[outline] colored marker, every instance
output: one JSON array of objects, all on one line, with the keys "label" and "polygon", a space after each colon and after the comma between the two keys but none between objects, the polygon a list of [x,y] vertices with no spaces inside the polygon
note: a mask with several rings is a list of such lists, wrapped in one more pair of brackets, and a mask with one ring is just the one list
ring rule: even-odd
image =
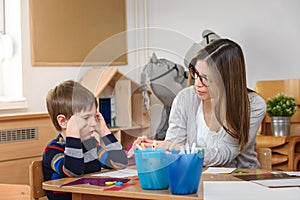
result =
[{"label": "colored marker", "polygon": [[204,151],[204,149],[202,148],[198,148],[197,152],[199,153],[203,153]]},{"label": "colored marker", "polygon": [[235,171],[235,173],[244,174],[245,173],[249,173],[245,171]]},{"label": "colored marker", "polygon": [[116,181],[106,181],[105,184],[106,186],[110,186],[116,184]]},{"label": "colored marker", "polygon": [[190,154],[190,150],[189,145],[190,144],[186,143],[186,154]]},{"label": "colored marker", "polygon": [[146,148],[144,143],[142,141],[141,146],[144,151]]},{"label": "colored marker", "polygon": [[136,144],[136,146],[139,150],[143,150],[143,148],[138,144]]},{"label": "colored marker", "polygon": [[196,145],[197,144],[193,143],[191,149],[191,154],[197,153],[195,151]]},{"label": "colored marker", "polygon": [[123,182],[119,181],[118,181],[114,184],[117,186],[119,186],[123,185]]},{"label": "colored marker", "polygon": [[156,149],[156,140],[153,141],[152,150],[155,151]]},{"label": "colored marker", "polygon": [[176,138],[167,149],[168,152],[170,152],[173,148],[174,147],[178,140],[178,138]]},{"label": "colored marker", "polygon": [[179,154],[185,154],[184,146],[182,144],[180,147],[180,150]]},{"label": "colored marker", "polygon": [[134,152],[133,151],[129,151],[127,155],[127,158],[131,158],[134,154]]}]

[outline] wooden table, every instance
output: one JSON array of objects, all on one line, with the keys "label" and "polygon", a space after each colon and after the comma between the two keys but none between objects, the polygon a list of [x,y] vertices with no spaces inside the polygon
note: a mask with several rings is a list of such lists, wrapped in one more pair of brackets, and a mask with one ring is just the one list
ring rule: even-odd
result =
[{"label": "wooden table", "polygon": [[[175,199],[182,200],[203,199],[203,181],[243,181],[233,176],[234,175],[240,175],[240,173],[233,173],[231,174],[202,174],[201,180],[199,186],[198,193],[194,194],[186,195],[175,195],[171,194],[169,190],[143,190],[141,187],[139,182],[136,177],[131,179],[128,183],[133,183],[134,185],[122,189],[122,190],[117,191],[103,190],[107,187],[95,186],[86,184],[82,185],[65,186],[61,187],[64,184],[75,180],[79,178],[66,178],[43,182],[43,189],[48,190],[56,191],[69,192],[73,194],[72,199],[75,200],[90,200],[99,199],[101,195],[102,198],[115,200],[120,199],[124,200],[135,199],[158,199],[163,200],[172,199],[177,200]],[[264,170],[256,170],[242,169],[242,171],[246,171],[248,175],[251,174],[261,174],[267,172]],[[91,177],[91,174],[88,174],[83,177]]]}]

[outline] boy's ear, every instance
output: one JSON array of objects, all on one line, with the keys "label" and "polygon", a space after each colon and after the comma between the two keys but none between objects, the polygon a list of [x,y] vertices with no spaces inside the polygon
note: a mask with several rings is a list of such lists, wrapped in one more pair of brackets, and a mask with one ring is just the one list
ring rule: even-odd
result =
[{"label": "boy's ear", "polygon": [[68,121],[66,117],[64,117],[66,116],[61,114],[57,116],[57,119],[58,123],[62,129],[66,129],[67,127],[67,123]]}]

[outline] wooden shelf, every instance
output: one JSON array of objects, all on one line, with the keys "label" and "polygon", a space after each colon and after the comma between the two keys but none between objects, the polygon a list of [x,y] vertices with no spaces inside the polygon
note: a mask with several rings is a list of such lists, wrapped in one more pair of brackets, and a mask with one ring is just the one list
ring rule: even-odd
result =
[{"label": "wooden shelf", "polygon": [[[128,139],[129,136],[134,139],[139,136],[144,135],[150,136],[150,118],[149,114],[145,109],[143,105],[143,100],[142,93],[140,89],[139,84],[129,78],[120,72],[118,68],[110,67],[100,68],[89,69],[83,76],[80,80],[80,83],[89,89],[94,93],[96,97],[101,98],[105,98],[109,97],[114,96],[115,100],[116,118],[116,124],[117,128],[111,128],[110,130],[116,135],[120,142],[127,142],[132,141]],[[126,133],[128,137],[124,136]]]}]

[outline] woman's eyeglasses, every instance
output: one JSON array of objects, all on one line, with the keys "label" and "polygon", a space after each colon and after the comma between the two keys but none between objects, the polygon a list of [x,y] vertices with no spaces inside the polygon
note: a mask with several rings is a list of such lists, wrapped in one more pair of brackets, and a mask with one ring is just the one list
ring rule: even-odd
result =
[{"label": "woman's eyeglasses", "polygon": [[202,85],[206,87],[210,86],[209,85],[209,83],[207,77],[203,76],[201,76],[194,66],[190,66],[189,68],[189,72],[193,79],[195,79],[199,78]]}]

